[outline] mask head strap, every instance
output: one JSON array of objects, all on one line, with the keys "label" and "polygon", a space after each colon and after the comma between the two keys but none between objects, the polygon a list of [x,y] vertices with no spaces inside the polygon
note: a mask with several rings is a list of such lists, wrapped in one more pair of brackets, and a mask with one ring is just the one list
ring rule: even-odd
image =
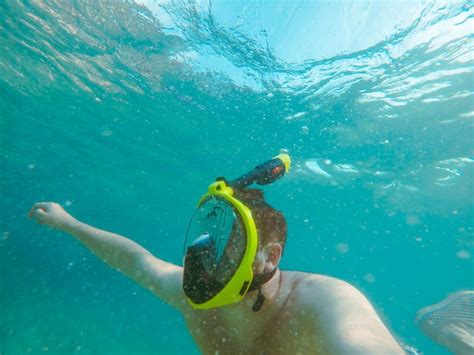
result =
[{"label": "mask head strap", "polygon": [[267,273],[260,274],[255,276],[254,277],[251,284],[249,288],[249,292],[253,291],[258,289],[258,294],[257,299],[255,303],[252,308],[253,312],[258,312],[261,308],[262,307],[265,300],[265,297],[262,292],[262,286],[266,283],[273,277],[276,272],[277,269],[277,265],[271,272]]}]

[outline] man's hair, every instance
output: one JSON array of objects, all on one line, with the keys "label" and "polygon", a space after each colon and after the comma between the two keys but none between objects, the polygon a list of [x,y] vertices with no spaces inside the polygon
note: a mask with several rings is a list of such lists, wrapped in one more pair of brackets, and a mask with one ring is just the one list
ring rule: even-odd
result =
[{"label": "man's hair", "polygon": [[258,189],[234,189],[234,196],[248,207],[251,211],[256,225],[260,247],[272,242],[278,242],[282,247],[282,253],[285,246],[287,234],[287,224],[284,216],[280,211],[276,210],[267,203],[265,201],[263,191]]}]

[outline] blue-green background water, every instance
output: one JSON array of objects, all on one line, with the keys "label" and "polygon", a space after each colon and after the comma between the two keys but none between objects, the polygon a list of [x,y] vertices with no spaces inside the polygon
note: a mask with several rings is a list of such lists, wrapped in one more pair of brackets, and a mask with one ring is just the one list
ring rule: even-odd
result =
[{"label": "blue-green background water", "polygon": [[355,284],[368,296],[398,339],[429,354],[447,353],[424,336],[412,322],[417,310],[461,289],[473,289],[474,200],[473,2],[425,1],[201,1],[191,2],[167,1],[4,1],[0,5],[0,160],[1,164],[0,305],[0,354],[127,354],[198,353],[179,314],[98,260],[72,238],[27,221],[26,213],[36,201],[57,201],[82,221],[128,236],[165,260],[180,263],[185,226],[197,200],[215,176],[235,177],[285,148],[293,157],[293,168],[286,178],[265,189],[268,200],[287,215],[290,235],[281,268],[334,275]]}]

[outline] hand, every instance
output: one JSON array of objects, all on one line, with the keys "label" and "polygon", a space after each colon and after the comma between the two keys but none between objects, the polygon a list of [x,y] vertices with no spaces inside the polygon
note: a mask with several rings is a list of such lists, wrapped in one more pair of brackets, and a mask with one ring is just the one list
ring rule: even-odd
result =
[{"label": "hand", "polygon": [[28,218],[32,218],[40,224],[45,224],[52,228],[62,230],[66,228],[76,220],[59,205],[59,204],[51,202],[42,202],[40,203],[36,203],[31,209],[28,214]]}]

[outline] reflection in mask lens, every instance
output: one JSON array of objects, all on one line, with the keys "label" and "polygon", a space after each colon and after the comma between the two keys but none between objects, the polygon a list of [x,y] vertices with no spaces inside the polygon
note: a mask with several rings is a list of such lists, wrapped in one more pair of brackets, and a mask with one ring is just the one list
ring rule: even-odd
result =
[{"label": "reflection in mask lens", "polygon": [[223,283],[228,282],[235,272],[240,263],[245,251],[246,240],[244,230],[240,220],[233,208],[227,201],[214,197],[210,197],[197,209],[193,215],[187,232],[185,248],[185,254],[189,254],[192,250],[194,262],[199,258],[201,266],[207,273],[217,281]]}]

